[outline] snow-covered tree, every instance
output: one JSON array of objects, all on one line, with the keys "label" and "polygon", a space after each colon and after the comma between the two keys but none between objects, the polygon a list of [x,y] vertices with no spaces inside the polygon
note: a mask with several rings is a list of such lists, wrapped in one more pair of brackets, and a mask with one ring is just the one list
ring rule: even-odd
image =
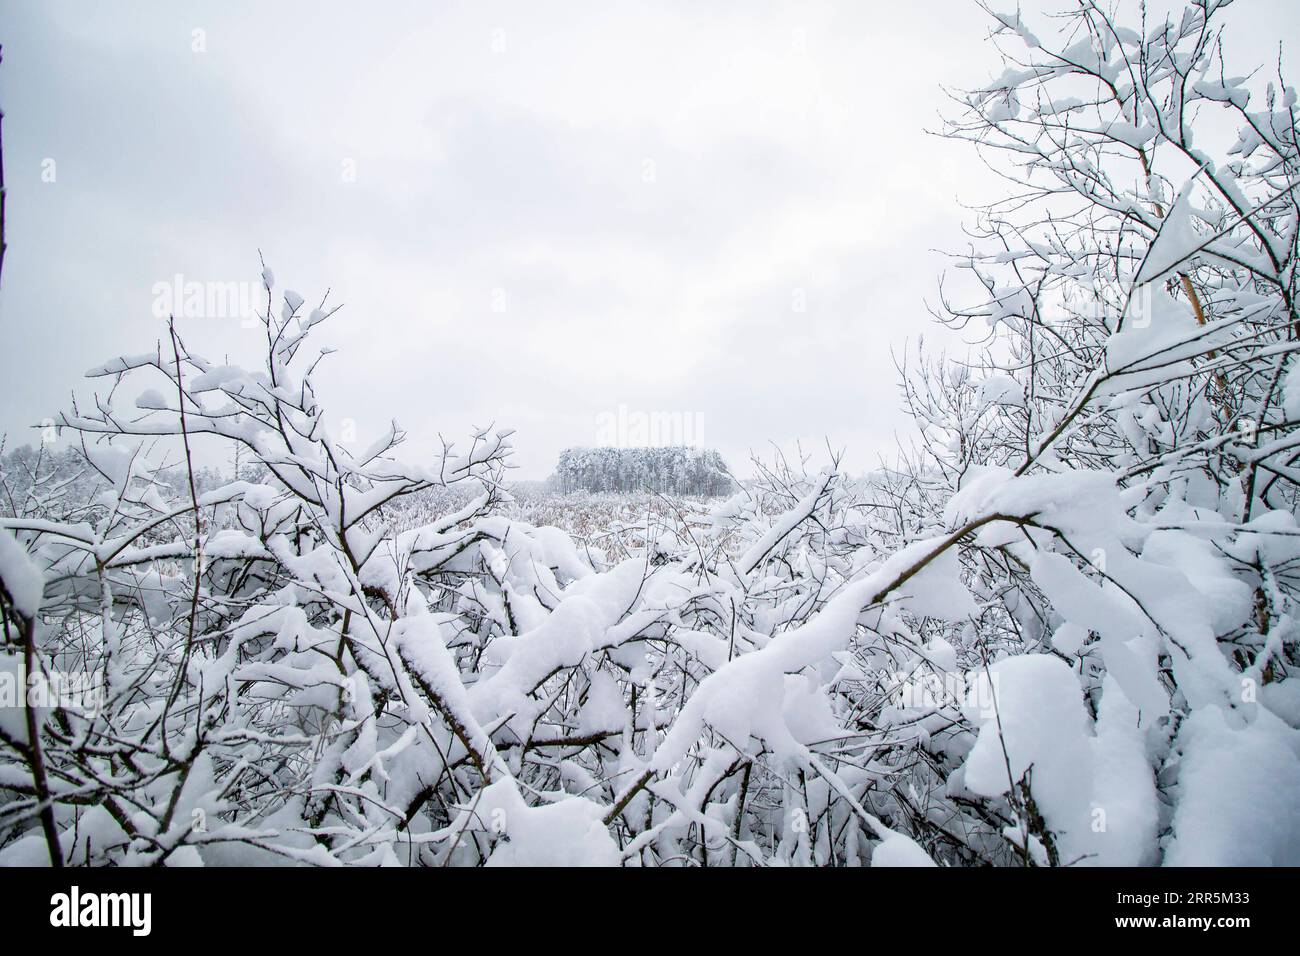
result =
[{"label": "snow-covered tree", "polygon": [[578,490],[592,492],[643,492],[704,497],[715,497],[729,493],[736,486],[725,463],[717,451],[684,446],[653,446],[649,447],[578,447],[565,449],[560,455],[551,483],[563,493]]},{"label": "snow-covered tree", "polygon": [[[34,464],[0,527],[0,755],[0,863],[601,864],[650,865],[1300,864],[1300,651],[1298,647],[1300,387],[1296,267],[1300,162],[1292,87],[1228,74],[1215,22],[1224,3],[1198,0],[1179,18],[1126,25],[1090,1],[1043,22],[993,15],[1006,69],[995,82],[960,96],[947,133],[969,141],[1013,186],[981,212],[973,248],[958,260],[966,288],[945,293],[939,318],[985,336],[971,361],[909,357],[902,379],[918,438],[897,463],[865,480],[778,459],[721,500],[688,512],[669,502],[606,549],[508,514],[509,434],[483,432],[419,465],[399,462],[396,424],[363,451],[335,439],[312,383],[311,331],[329,316],[288,291],[277,314],[267,272],[264,365],[249,371],[193,355],[173,328],[152,353],[115,358],[92,372],[107,391],[57,419],[95,493],[78,498]],[[565,459],[575,482],[676,482],[683,474],[648,460],[631,472],[596,452]],[[201,488],[189,451],[199,437],[242,449],[238,480]],[[55,692],[67,674],[95,677],[80,694]],[[156,458],[179,448],[181,468]]]}]

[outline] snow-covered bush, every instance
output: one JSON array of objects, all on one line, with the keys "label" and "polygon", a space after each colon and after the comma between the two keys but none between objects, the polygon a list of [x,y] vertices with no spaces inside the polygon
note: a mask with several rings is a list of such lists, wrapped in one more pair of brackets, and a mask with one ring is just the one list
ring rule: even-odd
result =
[{"label": "snow-covered bush", "polygon": [[[920,429],[915,449],[868,481],[779,461],[725,500],[609,517],[614,534],[573,537],[507,500],[508,433],[481,433],[419,466],[398,461],[396,424],[360,453],[333,439],[312,384],[311,330],[328,316],[287,291],[276,314],[268,272],[265,364],[255,371],[212,363],[190,352],[173,330],[153,353],[116,358],[92,372],[112,388],[57,420],[98,482],[94,498],[72,503],[55,483],[32,480],[0,521],[1,696],[0,707],[0,862],[405,864],[880,865],[1300,864],[1300,657],[1296,630],[1300,390],[1296,263],[1300,164],[1292,88],[1253,91],[1223,72],[1211,0],[1174,21],[1126,29],[1089,4],[1033,33],[1019,17],[997,17],[1009,67],[996,83],[961,98],[950,128],[1019,183],[1014,200],[987,208],[964,268],[975,298],[945,300],[944,321],[987,324],[988,344],[973,363],[923,359],[904,368],[904,395]],[[241,447],[254,476],[201,489],[191,467],[161,471],[152,457],[202,438]],[[1191,130],[1217,112],[1240,131],[1222,145]],[[94,675],[88,694],[53,694],[60,675]]]}]

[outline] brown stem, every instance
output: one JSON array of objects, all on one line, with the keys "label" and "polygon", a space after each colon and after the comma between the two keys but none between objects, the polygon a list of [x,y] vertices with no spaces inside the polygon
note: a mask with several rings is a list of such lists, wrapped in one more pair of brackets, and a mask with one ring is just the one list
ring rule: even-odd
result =
[{"label": "brown stem", "polygon": [[[38,802],[40,820],[52,868],[63,867],[63,858],[41,746],[39,724],[30,697],[25,697],[24,716],[28,742],[23,751],[33,779],[34,792]],[[0,596],[16,618],[23,648],[24,694],[29,695],[34,685],[32,679],[37,670],[34,617],[19,610],[8,591],[0,580]]]}]

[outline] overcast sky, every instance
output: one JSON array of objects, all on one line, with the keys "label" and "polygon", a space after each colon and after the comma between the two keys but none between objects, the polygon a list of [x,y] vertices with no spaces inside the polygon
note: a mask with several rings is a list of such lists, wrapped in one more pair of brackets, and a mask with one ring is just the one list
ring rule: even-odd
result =
[{"label": "overcast sky", "polygon": [[[408,458],[489,421],[517,429],[519,477],[545,477],[562,447],[602,442],[617,411],[680,416],[689,438],[719,449],[738,470],[767,444],[847,447],[853,470],[867,469],[904,432],[891,353],[932,327],[925,309],[945,260],[931,250],[962,247],[960,198],[979,199],[980,170],[966,147],[928,136],[945,104],[942,85],[975,87],[1000,71],[985,17],[973,2],[839,3],[25,3],[0,0],[8,250],[0,290],[0,427],[21,443],[25,429],[90,389],[83,372],[114,354],[148,351],[164,329],[155,308],[159,283],[257,281],[259,248],[281,287],[346,304],[318,337],[340,351],[322,367],[319,390],[341,431],[352,418],[363,443],[392,416],[409,432]],[[1300,3],[1240,0],[1229,17],[1229,53],[1241,68],[1276,59],[1276,39],[1300,40]],[[190,345],[210,358],[253,358],[258,332],[234,316],[179,319]]]}]

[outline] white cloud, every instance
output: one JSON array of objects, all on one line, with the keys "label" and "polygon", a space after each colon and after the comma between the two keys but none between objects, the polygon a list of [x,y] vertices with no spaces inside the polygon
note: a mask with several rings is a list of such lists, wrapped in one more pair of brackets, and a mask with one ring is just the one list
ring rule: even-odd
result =
[{"label": "white cloud", "polygon": [[[931,326],[923,305],[943,263],[931,250],[962,245],[957,192],[969,196],[985,181],[965,148],[929,136],[946,101],[940,85],[978,85],[995,67],[976,5],[850,4],[394,4],[369,12],[344,3],[6,7],[6,162],[12,229],[0,305],[16,332],[0,366],[6,385],[3,428],[16,429],[60,406],[81,372],[113,351],[146,348],[161,332],[148,310],[148,289],[178,272],[212,280],[255,276],[260,247],[283,283],[314,299],[330,286],[347,307],[323,335],[342,350],[323,375],[327,402],[368,429],[396,415],[412,435],[411,451],[490,419],[518,428],[522,474],[544,476],[561,446],[593,442],[597,415],[620,406],[699,414],[707,435],[734,464],[768,440],[847,444],[853,467],[868,467],[901,427],[890,349]],[[235,322],[194,326],[189,336],[209,354],[247,354],[256,341]],[[59,157],[60,183],[43,187],[32,172],[44,155]],[[206,53],[191,51],[192,30],[205,29]],[[1235,41],[1245,59],[1272,56]],[[494,289],[505,295],[506,312],[492,311]]]}]

